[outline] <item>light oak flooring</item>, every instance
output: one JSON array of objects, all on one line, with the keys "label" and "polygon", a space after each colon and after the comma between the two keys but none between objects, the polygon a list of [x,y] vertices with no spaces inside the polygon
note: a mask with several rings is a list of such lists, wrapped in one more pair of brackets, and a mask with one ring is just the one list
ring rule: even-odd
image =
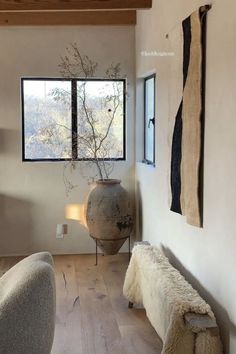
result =
[{"label": "light oak flooring", "polygon": [[[161,354],[162,343],[146,317],[145,310],[136,308],[129,309],[127,301],[122,294],[122,290],[125,273],[128,263],[128,254],[120,254],[115,256],[99,256],[99,262],[98,267],[94,265],[95,259],[95,255],[54,256],[56,279],[57,303],[56,328],[52,354]],[[0,275],[16,263],[20,258],[12,257],[7,258],[0,258]]]}]

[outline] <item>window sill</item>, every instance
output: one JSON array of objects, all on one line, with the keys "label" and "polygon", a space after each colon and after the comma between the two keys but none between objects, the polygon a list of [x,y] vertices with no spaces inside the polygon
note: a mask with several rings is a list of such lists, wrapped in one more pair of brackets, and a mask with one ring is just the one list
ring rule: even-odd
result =
[{"label": "window sill", "polygon": [[147,160],[143,159],[142,162],[142,164],[144,164],[151,167],[155,168],[156,166],[156,164]]}]

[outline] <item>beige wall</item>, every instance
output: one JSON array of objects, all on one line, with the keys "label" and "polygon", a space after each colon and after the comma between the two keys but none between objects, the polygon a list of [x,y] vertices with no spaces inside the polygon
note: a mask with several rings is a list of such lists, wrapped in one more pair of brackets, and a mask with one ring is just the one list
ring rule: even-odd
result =
[{"label": "beige wall", "polygon": [[56,230],[56,224],[65,222],[65,205],[73,203],[82,203],[88,192],[87,181],[77,175],[72,179],[79,186],[67,199],[62,178],[63,163],[21,163],[21,129],[20,80],[21,76],[59,77],[58,64],[60,60],[60,55],[65,55],[65,48],[71,43],[77,42],[82,52],[88,55],[100,64],[100,76],[111,62],[121,62],[123,73],[128,76],[129,92],[127,110],[127,162],[117,162],[112,176],[121,178],[125,187],[132,192],[134,188],[134,96],[133,92],[134,72],[134,27],[46,27],[36,28],[13,27],[11,28],[0,28],[0,187],[0,255],[19,254],[25,254],[35,251],[48,250],[54,253],[85,253],[94,252],[94,243],[88,236],[87,230],[75,221],[68,221],[69,229],[69,236],[60,241],[55,238]]},{"label": "beige wall", "polygon": [[[198,0],[153,0],[153,10],[139,12],[136,35],[137,65],[137,79],[148,73],[155,71],[157,75],[157,99],[156,108],[158,121],[156,127],[156,168],[149,167],[141,163],[140,139],[142,139],[142,116],[140,80],[138,80],[137,115],[137,187],[140,192],[141,228],[143,239],[148,240],[153,244],[161,244],[173,263],[178,267],[211,304],[218,318],[223,336],[226,352],[236,354],[236,247],[236,209],[235,205],[236,195],[236,166],[235,161],[236,143],[236,0],[212,0],[213,7],[208,16],[206,90],[205,156],[204,187],[204,229],[199,229],[186,224],[185,218],[169,211],[169,178],[171,134],[181,93],[182,48],[179,27],[183,19],[205,2]],[[174,52],[174,57],[145,57],[140,54],[143,51]],[[165,39],[168,32],[170,39]]]}]

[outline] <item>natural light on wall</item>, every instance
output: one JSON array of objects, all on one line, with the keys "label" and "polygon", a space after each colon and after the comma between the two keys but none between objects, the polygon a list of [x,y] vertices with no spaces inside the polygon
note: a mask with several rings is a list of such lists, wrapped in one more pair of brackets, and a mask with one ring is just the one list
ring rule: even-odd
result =
[{"label": "natural light on wall", "polygon": [[82,225],[87,228],[87,226],[85,214],[85,205],[83,204],[67,204],[65,208],[65,213],[66,219],[76,220],[77,221]]}]

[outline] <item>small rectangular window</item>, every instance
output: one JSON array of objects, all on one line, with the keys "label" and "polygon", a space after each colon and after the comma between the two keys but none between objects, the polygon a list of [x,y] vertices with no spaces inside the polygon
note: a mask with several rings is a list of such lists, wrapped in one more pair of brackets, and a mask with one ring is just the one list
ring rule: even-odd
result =
[{"label": "small rectangular window", "polygon": [[[125,80],[120,79],[42,79],[22,78],[22,113],[23,135],[22,139],[23,145],[23,161],[45,161],[76,160],[89,160],[94,158],[96,150],[96,158],[106,160],[125,160]],[[91,136],[96,136],[96,144],[91,143]]]},{"label": "small rectangular window", "polygon": [[155,75],[150,76],[145,78],[144,81],[144,162],[155,165]]}]

